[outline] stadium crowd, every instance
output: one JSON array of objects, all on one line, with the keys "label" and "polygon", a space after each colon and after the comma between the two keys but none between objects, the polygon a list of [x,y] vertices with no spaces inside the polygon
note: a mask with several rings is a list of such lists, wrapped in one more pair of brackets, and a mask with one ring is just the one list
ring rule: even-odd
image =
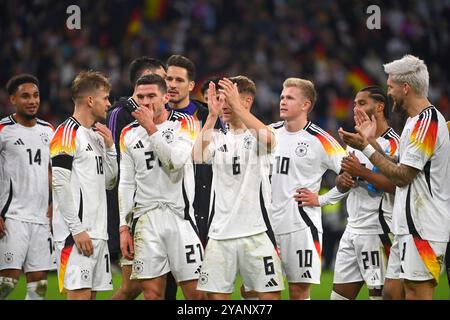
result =
[{"label": "stadium crowd", "polygon": [[282,81],[287,77],[300,75],[315,82],[319,97],[314,112],[315,121],[334,134],[339,126],[348,127],[352,122],[352,95],[367,84],[385,84],[385,75],[381,67],[382,63],[412,52],[424,59],[430,70],[430,100],[438,104],[445,118],[450,117],[450,68],[446,62],[450,46],[450,25],[447,18],[450,14],[450,3],[446,1],[373,1],[381,7],[381,29],[369,30],[366,26],[366,5],[359,1],[296,1],[282,0],[248,1],[163,0],[105,1],[78,1],[81,11],[81,30],[68,30],[65,26],[67,17],[66,8],[74,1],[5,1],[0,3],[0,39],[4,44],[0,52],[0,116],[10,114],[12,110],[5,89],[6,82],[11,75],[23,72],[35,74],[41,81],[41,117],[56,126],[71,112],[70,83],[76,74],[82,69],[96,69],[108,75],[112,84],[112,99],[128,94],[132,91],[127,78],[127,65],[136,57],[146,55],[165,61],[172,54],[180,53],[190,58],[197,66],[196,96],[200,96],[199,89],[203,80],[213,75],[245,74],[254,80],[258,88],[255,104],[256,113],[266,124],[278,119],[276,111]]}]

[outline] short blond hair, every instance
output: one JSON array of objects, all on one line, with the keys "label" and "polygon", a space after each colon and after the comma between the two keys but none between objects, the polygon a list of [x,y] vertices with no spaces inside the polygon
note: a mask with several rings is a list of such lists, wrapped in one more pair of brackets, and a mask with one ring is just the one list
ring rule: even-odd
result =
[{"label": "short blond hair", "polygon": [[283,83],[283,88],[294,87],[296,87],[300,89],[305,97],[311,102],[311,109],[309,110],[312,110],[316,102],[317,98],[317,93],[314,86],[313,82],[310,81],[305,79],[297,78],[287,78]]}]

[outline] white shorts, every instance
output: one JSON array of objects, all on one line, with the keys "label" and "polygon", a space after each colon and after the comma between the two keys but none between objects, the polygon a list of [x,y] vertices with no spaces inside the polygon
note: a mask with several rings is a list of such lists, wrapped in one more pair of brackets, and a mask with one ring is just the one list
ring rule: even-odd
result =
[{"label": "white shorts", "polygon": [[23,269],[24,273],[52,270],[51,255],[51,251],[53,247],[51,234],[49,225],[32,223],[8,218],[5,220],[6,230],[6,235],[0,241],[0,270],[7,269]]},{"label": "white shorts", "polygon": [[400,272],[401,268],[400,255],[398,242],[398,238],[399,237],[395,236],[394,237],[391,248],[390,249],[390,253],[388,261],[388,264],[385,277],[389,279],[400,279]]},{"label": "white shorts", "polygon": [[237,274],[239,271],[246,291],[254,290],[258,292],[269,292],[280,291],[284,289],[283,277],[280,257],[276,246],[270,239],[266,232],[241,238],[222,240],[209,239],[205,251],[205,259],[203,263],[197,288],[200,290],[217,293],[233,293]]},{"label": "white shorts", "polygon": [[133,264],[133,260],[129,260],[122,256],[120,258],[120,265],[121,267],[128,266],[132,266]]},{"label": "white shorts", "polygon": [[322,233],[316,233],[317,238],[315,242],[311,230],[308,226],[308,228],[285,234],[277,235],[276,237],[277,243],[280,249],[280,256],[285,274],[289,283],[312,283],[319,284],[320,282],[321,270],[321,259],[322,237]]},{"label": "white shorts", "polygon": [[55,244],[52,236],[51,257],[51,264],[50,271],[57,271],[57,255],[56,253]]},{"label": "white shorts", "polygon": [[434,279],[436,285],[439,281],[440,276],[444,269],[444,265],[447,242],[439,242],[423,240],[412,235],[397,235],[394,239],[394,244],[397,244],[397,249],[391,252],[387,277],[394,279],[405,279],[415,281],[425,281]]},{"label": "white shorts", "polygon": [[345,231],[340,241],[336,257],[333,283],[337,284],[344,283],[348,283],[364,281],[369,289],[380,289],[383,285],[386,272],[387,262],[387,256],[382,242],[379,235],[363,235],[355,234]]},{"label": "white shorts", "polygon": [[113,289],[109,252],[106,240],[92,239],[93,247],[93,254],[89,257],[79,253],[77,248],[73,241],[72,236],[68,236],[68,240],[59,242],[55,241],[55,245],[57,256],[57,260],[58,280],[60,292],[64,293],[68,290],[73,290],[89,288],[93,291],[108,291]]},{"label": "white shorts", "polygon": [[130,279],[150,279],[162,276],[172,271],[172,273],[177,282],[199,279],[199,272],[203,259],[204,249],[191,221],[183,219],[166,206],[161,206],[139,217],[136,226],[134,236],[135,256],[133,262],[133,269]]}]

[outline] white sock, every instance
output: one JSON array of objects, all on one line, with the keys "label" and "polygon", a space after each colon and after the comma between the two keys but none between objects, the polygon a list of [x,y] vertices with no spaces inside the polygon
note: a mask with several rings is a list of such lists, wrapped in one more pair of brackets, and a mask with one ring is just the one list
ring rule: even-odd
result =
[{"label": "white sock", "polygon": [[339,294],[334,291],[332,291],[331,295],[330,300],[350,300],[345,297]]},{"label": "white sock", "polygon": [[47,289],[47,280],[41,280],[39,281],[27,283],[27,294],[25,300],[44,300]]},{"label": "white sock", "polygon": [[383,296],[369,296],[369,300],[383,300],[382,297]]}]

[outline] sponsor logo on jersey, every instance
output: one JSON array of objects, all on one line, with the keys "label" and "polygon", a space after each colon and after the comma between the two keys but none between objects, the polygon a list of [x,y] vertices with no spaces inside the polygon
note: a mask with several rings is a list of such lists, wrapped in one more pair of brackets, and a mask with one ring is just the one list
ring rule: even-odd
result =
[{"label": "sponsor logo on jersey", "polygon": [[144,148],[144,146],[141,140],[140,139],[133,148],[134,149],[139,149]]},{"label": "sponsor logo on jersey", "polygon": [[24,143],[20,137],[14,144],[15,145],[24,145]]},{"label": "sponsor logo on jersey", "polygon": [[308,270],[302,274],[301,278],[304,278],[311,279],[312,277],[309,270]]},{"label": "sponsor logo on jersey", "polygon": [[88,144],[86,150],[87,151],[93,151],[93,149],[89,143]]},{"label": "sponsor logo on jersey", "polygon": [[200,274],[201,270],[201,265],[199,266],[198,267],[194,273],[195,274]]},{"label": "sponsor logo on jersey", "polygon": [[228,149],[226,144],[223,145],[217,149],[217,151],[222,152],[228,152]]},{"label": "sponsor logo on jersey", "polygon": [[278,286],[278,283],[274,280],[276,279],[271,278],[270,281],[264,286],[268,288],[269,287],[273,287]]}]

